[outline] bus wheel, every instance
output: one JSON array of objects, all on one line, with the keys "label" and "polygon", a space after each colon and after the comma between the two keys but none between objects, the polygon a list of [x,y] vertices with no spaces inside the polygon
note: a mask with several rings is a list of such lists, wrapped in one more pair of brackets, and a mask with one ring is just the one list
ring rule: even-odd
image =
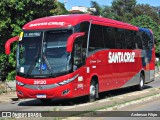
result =
[{"label": "bus wheel", "polygon": [[95,101],[96,99],[96,95],[98,91],[98,84],[94,81],[96,80],[92,80],[90,86],[90,92],[88,97],[88,101],[91,102]]},{"label": "bus wheel", "polygon": [[144,88],[144,78],[143,74],[140,74],[139,83],[138,87],[137,85],[138,89],[139,90],[143,90]]}]

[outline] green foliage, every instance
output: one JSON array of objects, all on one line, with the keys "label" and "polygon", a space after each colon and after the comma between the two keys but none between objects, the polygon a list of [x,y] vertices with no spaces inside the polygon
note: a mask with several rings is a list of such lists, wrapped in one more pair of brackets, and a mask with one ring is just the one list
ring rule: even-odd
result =
[{"label": "green foliage", "polygon": [[13,71],[9,72],[7,78],[6,77],[7,81],[14,80],[15,80],[16,72],[14,69]]},{"label": "green foliage", "polygon": [[132,18],[131,24],[136,25],[134,26],[138,26],[144,28],[148,28],[152,30],[153,32],[154,38],[157,43],[156,48],[156,52],[159,53],[160,52],[159,48],[160,42],[160,26],[154,21],[153,21],[151,17],[146,15],[142,15],[137,17],[133,19]]},{"label": "green foliage", "polygon": [[117,15],[119,16],[114,18],[117,20],[119,20],[127,22],[131,20],[133,18],[132,11],[133,11],[135,6],[136,6],[136,0],[113,0],[112,5],[112,12]]},{"label": "green foliage", "polygon": [[5,77],[7,73],[7,68],[8,64],[7,57],[5,54],[1,54],[0,57],[0,67],[1,65],[0,70],[0,75],[1,77]]},{"label": "green foliage", "polygon": [[65,14],[66,12],[66,11],[63,4],[58,2],[55,0],[24,0],[26,1],[18,0],[1,0],[0,5],[0,17],[1,15],[0,22],[1,40],[3,43],[2,45],[4,45],[4,42],[9,38],[10,38],[13,36],[18,35],[21,30],[22,26],[26,23],[34,19],[42,17],[60,14]]},{"label": "green foliage", "polygon": [[147,4],[139,4],[135,6],[132,12],[133,16],[136,17],[140,15],[146,15],[151,17],[153,21],[157,22],[157,24],[160,20],[160,19],[157,13],[158,11],[158,9]]},{"label": "green foliage", "polygon": [[[102,6],[101,15],[102,16],[108,18],[115,19],[116,17],[116,13],[115,15],[112,11],[114,10],[109,6]],[[117,17],[117,19],[118,19],[118,18]]]},{"label": "green foliage", "polygon": [[11,52],[9,56],[7,56],[8,58],[8,63],[11,64],[9,65],[13,67],[13,70],[16,66],[16,55],[15,57],[17,48],[17,42],[16,42],[12,45],[12,49]]},{"label": "green foliage", "polygon": [[97,15],[97,16],[101,15],[101,10],[102,10],[100,6],[97,2],[93,1],[91,1],[90,5],[91,3],[91,8],[95,8],[96,11],[90,11],[94,14],[92,15]]},{"label": "green foliage", "polygon": [[15,63],[16,65],[15,57],[16,45],[13,45],[12,48],[12,52],[9,56],[5,56],[4,51],[4,45],[6,41],[7,40],[12,37],[15,36],[19,35],[20,31],[24,24],[35,19],[42,17],[55,15],[66,14],[68,13],[64,6],[65,5],[56,1],[58,0],[1,0],[0,3],[0,41],[1,39],[0,46],[0,66],[3,66],[0,68],[0,72],[3,73],[7,74],[8,72],[12,72],[10,73],[9,73],[7,78],[10,79],[14,78],[15,72],[12,70],[15,70]]}]

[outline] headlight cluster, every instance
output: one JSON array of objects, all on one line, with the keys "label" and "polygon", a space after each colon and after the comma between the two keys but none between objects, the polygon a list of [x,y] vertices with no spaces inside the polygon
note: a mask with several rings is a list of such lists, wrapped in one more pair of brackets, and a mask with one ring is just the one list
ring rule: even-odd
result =
[{"label": "headlight cluster", "polygon": [[20,86],[24,86],[25,84],[21,82],[17,81],[16,80],[16,84]]},{"label": "headlight cluster", "polygon": [[57,83],[60,85],[64,85],[69,83],[76,79],[79,75],[79,74],[75,75],[74,77],[67,80],[61,81],[63,82]]}]

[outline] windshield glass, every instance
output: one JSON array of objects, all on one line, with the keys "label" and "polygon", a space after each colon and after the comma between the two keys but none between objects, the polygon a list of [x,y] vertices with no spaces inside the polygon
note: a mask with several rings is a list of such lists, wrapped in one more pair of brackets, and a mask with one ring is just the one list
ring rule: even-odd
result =
[{"label": "windshield glass", "polygon": [[71,69],[71,65],[70,60],[71,55],[70,54],[66,52],[66,44],[68,37],[72,34],[72,30],[52,30],[48,31],[36,31],[32,32],[30,31],[24,32],[24,35],[22,41],[19,42],[17,53],[17,74],[20,75],[24,75],[30,77],[51,77],[60,75],[65,74]]}]

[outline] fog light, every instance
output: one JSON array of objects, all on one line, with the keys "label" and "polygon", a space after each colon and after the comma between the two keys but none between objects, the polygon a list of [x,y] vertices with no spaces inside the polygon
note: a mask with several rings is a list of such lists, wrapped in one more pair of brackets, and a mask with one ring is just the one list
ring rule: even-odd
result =
[{"label": "fog light", "polygon": [[68,89],[64,91],[63,90],[62,95],[64,95],[68,94],[70,90]]},{"label": "fog light", "polygon": [[24,94],[20,91],[17,91],[18,94],[22,95]]}]

